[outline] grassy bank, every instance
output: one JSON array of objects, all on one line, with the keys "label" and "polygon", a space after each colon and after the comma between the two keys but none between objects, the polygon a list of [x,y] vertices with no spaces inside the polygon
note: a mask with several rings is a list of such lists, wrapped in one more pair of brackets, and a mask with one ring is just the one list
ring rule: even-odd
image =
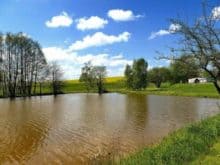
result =
[{"label": "grassy bank", "polygon": [[218,142],[213,145],[208,153],[200,155],[197,159],[190,163],[192,165],[219,165],[220,163],[220,140],[218,140]]},{"label": "grassy bank", "polygon": [[156,88],[152,85],[145,90],[139,91],[134,91],[126,89],[120,89],[116,92],[125,93],[129,93],[146,94],[163,95],[182,96],[199,97],[218,98],[219,98],[219,94],[216,91],[213,85],[214,84],[208,83],[206,84],[177,84],[171,85],[167,84],[163,84],[161,88]]},{"label": "grassy bank", "polygon": [[[134,91],[127,89],[125,85],[124,78],[122,77],[110,77],[112,78],[107,78],[105,84],[105,89],[110,92],[115,92],[127,94],[128,93],[146,94],[163,95],[183,96],[202,97],[219,98],[219,94],[216,91],[212,83],[202,84],[176,84],[172,85],[167,83],[162,84],[161,88],[156,88],[153,84],[149,84],[147,88],[144,90],[138,91]],[[86,93],[87,91],[85,85],[77,80],[68,80],[63,82],[63,90],[62,88],[63,93]],[[42,90],[42,94],[44,95],[48,94],[52,94],[52,91],[48,83],[44,84],[43,85]],[[38,85],[37,87],[36,91],[36,95],[40,95],[40,90]],[[97,92],[97,89],[93,89],[88,92]],[[0,95],[1,97],[2,93],[0,90]]]},{"label": "grassy bank", "polygon": [[[200,158],[201,155],[207,155],[203,157],[209,156],[209,155],[213,148],[212,147],[214,144],[217,145],[218,150],[220,150],[219,143],[215,143],[220,139],[220,115],[216,115],[218,116],[211,117],[202,121],[188,126],[179,130],[178,130],[162,140],[161,143],[149,148],[146,148],[141,151],[122,160],[117,163],[124,165],[155,165],[169,165],[192,164],[198,164],[205,159]],[[220,163],[215,161],[220,159],[214,156],[212,162],[215,163]]]},{"label": "grassy bank", "polygon": [[[164,95],[183,96],[202,97],[218,98],[219,94],[216,91],[212,83],[202,84],[177,84],[171,85],[167,83],[162,84],[161,88],[156,88],[153,84],[149,84],[147,88],[145,90],[137,91],[128,90],[125,86],[124,80],[123,77],[114,77],[110,78],[106,79],[105,87],[108,91],[112,92],[127,93],[147,94]],[[84,84],[76,80],[72,80],[68,81],[64,81],[64,87],[63,89],[64,93],[68,93],[87,92]],[[94,90],[89,91],[92,92],[96,92],[95,88]]]}]

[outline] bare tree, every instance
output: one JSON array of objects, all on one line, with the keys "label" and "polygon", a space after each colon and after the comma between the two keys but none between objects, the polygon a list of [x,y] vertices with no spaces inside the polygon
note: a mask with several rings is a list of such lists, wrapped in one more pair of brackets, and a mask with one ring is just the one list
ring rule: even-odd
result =
[{"label": "bare tree", "polygon": [[220,95],[220,86],[218,80],[220,77],[220,30],[217,21],[220,19],[212,12],[211,14],[207,14],[208,7],[204,2],[202,6],[203,8],[203,13],[202,17],[198,18],[193,24],[190,24],[185,21],[181,19],[171,19],[171,23],[177,27],[175,30],[175,34],[179,34],[181,38],[179,44],[182,46],[179,48],[172,48],[171,51],[176,54],[168,59],[175,60],[179,60],[178,56],[182,54],[189,55],[189,57],[194,59],[199,67],[210,75],[212,79],[214,86]]},{"label": "bare tree", "polygon": [[39,66],[46,65],[46,60],[39,44],[39,43],[26,36],[22,33],[14,34],[8,33],[5,35],[0,35],[0,64],[1,82],[0,82],[2,89],[4,97],[27,96],[31,96],[33,93],[33,84],[36,89],[37,79],[39,70]]},{"label": "bare tree", "polygon": [[93,73],[95,78],[97,87],[98,89],[98,93],[101,94],[105,92],[104,86],[104,82],[106,75],[106,67],[104,66],[95,66],[93,69]]},{"label": "bare tree", "polygon": [[[50,75],[50,69],[48,65],[47,64],[45,65],[40,65],[38,69],[38,73],[36,82],[39,84],[39,94],[42,95],[42,91],[43,85],[44,84],[46,83]],[[36,87],[35,85],[34,92],[36,95]]]},{"label": "bare tree", "polygon": [[0,91],[3,92],[3,65],[2,67],[3,63],[3,36],[4,35],[0,34]]},{"label": "bare tree", "polygon": [[60,94],[62,93],[62,89],[63,85],[62,80],[63,73],[60,67],[56,62],[52,62],[50,66],[51,81],[51,85],[52,89],[54,95]]},{"label": "bare tree", "polygon": [[97,87],[99,95],[105,92],[104,85],[104,83],[106,75],[106,67],[104,66],[92,66],[91,62],[87,62],[83,68],[82,67],[82,72],[80,77],[80,81],[85,83],[87,90],[88,93],[91,88]]},{"label": "bare tree", "polygon": [[86,63],[85,64],[83,68],[82,66],[81,73],[79,80],[79,81],[84,83],[86,87],[87,92],[91,91],[89,90],[93,88],[94,88],[95,85],[94,84],[95,78],[93,72],[93,67],[91,63],[92,62],[88,62]]}]

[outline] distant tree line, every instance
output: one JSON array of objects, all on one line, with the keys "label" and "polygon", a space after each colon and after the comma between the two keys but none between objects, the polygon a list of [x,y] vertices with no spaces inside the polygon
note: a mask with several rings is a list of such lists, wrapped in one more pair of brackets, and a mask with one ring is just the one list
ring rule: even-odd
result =
[{"label": "distant tree line", "polygon": [[161,84],[164,82],[169,82],[170,84],[183,83],[188,83],[188,79],[198,77],[204,77],[203,73],[199,67],[198,66],[196,62],[191,56],[187,55],[182,55],[177,59],[179,60],[175,60],[171,61],[169,66],[165,67],[157,67],[153,68],[148,71],[149,75],[149,79],[148,77],[149,82],[154,83],[156,87],[160,88]]},{"label": "distant tree line", "polygon": [[[204,72],[199,68],[195,60],[189,55],[181,55],[178,60],[171,61],[170,65],[166,67],[156,67],[148,69],[148,65],[147,61],[143,58],[135,59],[131,65],[126,65],[124,73],[125,81],[125,87],[134,90],[143,90],[151,83],[155,84],[156,88],[160,88],[162,83],[167,82],[170,84],[183,83],[187,83],[188,79],[196,77],[203,76]],[[87,92],[96,91],[101,94],[107,91],[105,87],[106,70],[106,66],[94,66],[89,62],[84,64],[81,71],[80,82],[84,83]]]},{"label": "distant tree line", "polygon": [[[53,65],[49,65],[46,60],[39,43],[26,36],[22,33],[14,34],[8,33],[4,35],[0,33],[0,91],[4,97],[28,96],[35,94],[40,85],[40,91],[41,93],[42,82],[46,81],[50,82],[55,79],[55,74],[58,74],[58,66],[54,69]],[[53,93],[57,93],[57,90],[53,89]],[[56,71],[55,73],[52,71]]]},{"label": "distant tree line", "polygon": [[171,61],[170,66],[164,67],[156,67],[148,69],[147,67],[148,67],[147,63],[143,58],[135,60],[134,60],[132,65],[127,65],[124,72],[125,80],[126,87],[134,90],[138,90],[145,89],[149,83],[153,83],[158,88],[160,88],[162,83],[167,82],[171,84],[182,83],[187,83],[188,79],[204,75],[204,73],[199,67],[196,62],[191,56],[187,55],[183,55],[178,58],[178,60]]}]

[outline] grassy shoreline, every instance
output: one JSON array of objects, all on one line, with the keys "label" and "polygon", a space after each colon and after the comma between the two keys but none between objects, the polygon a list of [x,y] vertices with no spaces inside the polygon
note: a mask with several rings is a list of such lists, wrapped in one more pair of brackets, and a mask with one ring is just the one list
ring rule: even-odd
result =
[{"label": "grassy shoreline", "polygon": [[[131,155],[126,158],[119,161],[118,164],[127,165],[144,165],[148,164],[153,165],[168,165],[193,164],[198,164],[204,160],[200,158],[201,156],[206,157],[203,155],[208,155],[212,149],[213,144],[219,146],[220,132],[220,114],[216,115],[217,116],[210,117],[199,122],[191,124],[172,133],[166,137],[158,144],[152,147],[148,147],[135,154]],[[220,159],[217,157],[213,157],[212,162]]]},{"label": "grassy shoreline", "polygon": [[[134,94],[155,95],[177,96],[197,97],[212,98],[220,98],[219,94],[216,91],[212,83],[202,84],[176,84],[172,85],[167,83],[163,83],[161,87],[162,88],[156,88],[153,84],[149,84],[147,88],[145,90],[133,91],[125,87],[124,78],[122,77],[113,77],[111,78],[107,78],[106,81],[105,85],[106,89],[110,92],[115,92],[124,94],[128,94],[130,93]],[[64,89],[64,93],[83,93],[87,92],[84,85],[76,80],[72,80],[70,81],[66,81],[65,84]],[[95,92],[95,90],[94,90],[90,92]]]},{"label": "grassy shoreline", "polygon": [[[147,88],[145,90],[133,91],[125,87],[124,77],[112,77],[106,79],[105,87],[108,92],[109,90],[109,93],[116,92],[114,93],[129,94],[135,94],[154,95],[175,96],[199,97],[210,98],[220,98],[219,94],[216,91],[212,83],[202,84],[176,84],[172,85],[167,83],[163,83],[161,87],[162,88],[156,88],[153,84],[149,84]],[[86,89],[85,85],[77,80],[66,80],[68,81],[64,81],[63,88],[63,94],[78,93],[88,93]],[[43,87],[42,92],[42,96],[45,95],[52,95],[52,92],[50,86],[49,88],[49,84],[45,84]],[[37,93],[32,96],[41,96],[39,91],[39,87],[37,87]],[[97,89],[92,89],[89,93],[97,93]],[[1,94],[0,97],[1,99]]]}]

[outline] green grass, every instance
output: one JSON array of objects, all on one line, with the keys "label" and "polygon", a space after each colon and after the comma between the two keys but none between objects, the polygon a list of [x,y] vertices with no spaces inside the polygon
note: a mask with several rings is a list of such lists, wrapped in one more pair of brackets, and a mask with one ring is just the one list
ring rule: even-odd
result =
[{"label": "green grass", "polygon": [[[137,91],[133,91],[129,89],[127,89],[125,85],[124,78],[122,77],[111,77],[106,79],[105,83],[105,87],[108,91],[112,92],[127,93],[148,94],[161,95],[166,95],[183,96],[202,97],[219,98],[219,95],[215,89],[212,83],[200,84],[177,84],[171,85],[168,83],[163,83],[161,87],[162,88],[156,88],[154,84],[149,84],[147,88],[145,90]],[[64,93],[68,93],[87,92],[84,84],[79,82],[78,80],[69,80],[64,82],[64,87],[63,89]],[[90,91],[92,92],[96,92],[96,88]]]},{"label": "green grass", "polygon": [[213,145],[213,148],[212,146],[210,150],[207,154],[203,154],[200,156],[194,161],[189,164],[194,165],[219,165],[220,163],[220,140],[219,138],[218,142]]},{"label": "green grass", "polygon": [[219,98],[219,95],[211,82],[206,84],[176,84],[172,85],[166,84],[162,84],[161,88],[157,88],[152,84],[151,84],[144,90],[139,91],[135,91],[129,90],[125,88],[116,90],[118,92],[127,94],[125,93],[147,94],[160,95],[164,95],[183,96],[200,97]]},{"label": "green grass", "polygon": [[[220,149],[220,144],[216,143],[220,138],[220,115],[216,115],[218,116],[211,117],[202,121],[188,126],[172,133],[167,137],[163,139],[160,143],[152,147],[146,148],[139,152],[135,154],[129,156],[119,161],[118,160],[118,164],[127,165],[169,165],[174,165],[189,164],[193,163],[198,165],[200,162],[205,163],[209,162],[213,164],[217,164],[220,157],[216,157],[217,153],[216,152],[212,158],[211,155],[213,150],[217,148],[218,152]],[[207,153],[211,153],[204,157],[204,159],[199,157],[199,156],[207,154]]]},{"label": "green grass", "polygon": [[[144,90],[137,91],[133,91],[129,89],[126,88],[125,82],[123,77],[111,77],[106,79],[105,84],[105,89],[110,92],[115,92],[127,94],[128,93],[144,94],[163,95],[185,96],[200,97],[202,97],[219,98],[219,94],[216,91],[212,83],[202,84],[179,84],[171,85],[168,83],[163,83],[161,87],[162,88],[156,88],[154,84],[149,84],[147,88]],[[68,80],[64,81],[63,89],[63,93],[86,93],[87,91],[85,85],[77,80]],[[42,93],[45,94],[51,94],[52,92],[51,88],[50,88],[48,83],[46,83],[42,89]],[[35,94],[40,94],[39,87],[38,85],[36,92],[38,92]],[[92,92],[97,92],[97,89],[93,89],[89,91]]]},{"label": "green grass", "polygon": [[[163,83],[161,87],[162,88],[156,88],[154,84],[149,84],[147,88],[144,90],[137,91],[133,91],[129,89],[127,89],[125,85],[124,78],[122,77],[111,77],[106,79],[105,84],[105,88],[110,92],[117,92],[126,94],[129,93],[144,94],[163,95],[184,96],[198,97],[202,97],[219,98],[219,95],[214,87],[212,83],[200,84],[177,84],[171,85],[168,83]],[[69,80],[64,82],[64,87],[63,89],[64,93],[76,93],[78,92],[82,93],[87,92],[84,84],[79,82],[78,80]],[[96,92],[96,88],[90,91],[92,92]]]},{"label": "green grass", "polygon": [[[164,95],[182,96],[203,97],[219,98],[219,95],[215,89],[212,83],[202,84],[179,84],[171,85],[168,83],[163,83],[161,87],[162,88],[156,88],[154,84],[149,84],[147,88],[145,90],[137,91],[133,91],[129,89],[126,88],[124,78],[122,77],[111,77],[106,79],[105,83],[105,87],[107,91],[112,92],[124,93],[125,94],[130,93],[143,94]],[[66,93],[83,93],[87,92],[85,85],[77,80],[66,80],[68,81],[64,81],[64,85],[63,92]],[[48,85],[44,85],[46,86],[43,89],[43,93],[50,93],[52,92]],[[97,89],[93,89],[89,92],[97,92]],[[38,92],[39,94],[39,90],[37,90]]]}]

